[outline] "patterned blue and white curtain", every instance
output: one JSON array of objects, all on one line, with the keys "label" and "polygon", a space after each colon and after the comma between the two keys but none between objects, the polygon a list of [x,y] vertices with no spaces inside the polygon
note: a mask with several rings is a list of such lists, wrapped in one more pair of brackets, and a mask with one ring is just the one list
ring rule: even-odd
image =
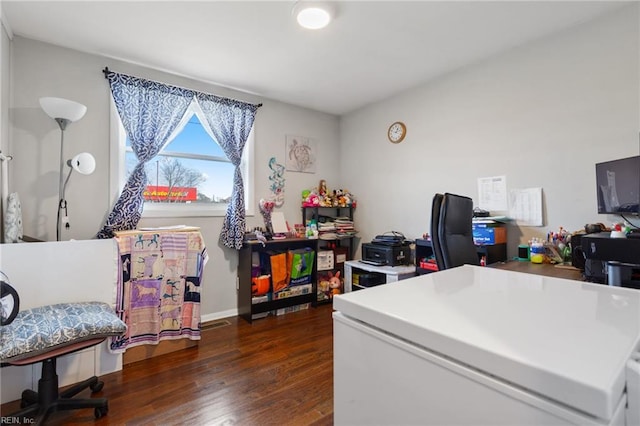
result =
[{"label": "patterned blue and white curtain", "polygon": [[157,155],[177,127],[194,97],[193,91],[139,78],[113,72],[108,72],[106,76],[109,82],[116,107],[135,154],[139,162],[133,170],[104,226],[97,234],[96,238],[110,238],[114,236],[114,231],[135,229],[141,217],[144,202],[143,195],[147,182],[145,164]]},{"label": "patterned blue and white curtain", "polygon": [[226,155],[235,167],[234,178],[234,184],[231,201],[228,206],[220,237],[220,241],[227,247],[238,249],[242,248],[246,225],[244,195],[244,187],[240,167],[243,150],[252,128],[256,112],[260,105],[250,104],[230,99],[197,92],[196,98],[205,116],[208,125]]}]

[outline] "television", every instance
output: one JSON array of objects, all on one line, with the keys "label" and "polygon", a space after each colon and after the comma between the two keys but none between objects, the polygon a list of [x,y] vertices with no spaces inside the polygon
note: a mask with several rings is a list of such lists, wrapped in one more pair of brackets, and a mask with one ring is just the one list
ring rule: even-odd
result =
[{"label": "television", "polygon": [[598,207],[598,214],[640,215],[640,156],[633,157],[625,158],[596,164],[596,176]]}]

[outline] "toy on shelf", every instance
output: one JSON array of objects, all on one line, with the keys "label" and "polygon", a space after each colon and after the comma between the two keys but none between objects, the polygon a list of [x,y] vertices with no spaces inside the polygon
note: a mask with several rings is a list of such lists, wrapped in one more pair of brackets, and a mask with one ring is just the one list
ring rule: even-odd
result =
[{"label": "toy on shelf", "polygon": [[303,190],[302,193],[302,206],[305,207],[316,207],[320,206],[320,201],[318,196],[316,192],[308,190]]},{"label": "toy on shelf", "polygon": [[334,205],[333,199],[331,195],[331,194],[328,193],[326,194],[320,198],[320,206],[325,207],[333,207]]},{"label": "toy on shelf", "polygon": [[330,296],[328,297],[333,298],[334,295],[342,293],[341,292],[342,286],[342,282],[340,278],[340,271],[337,271],[335,275],[332,276],[331,272],[329,272],[330,279],[329,280],[329,286],[331,290]]},{"label": "toy on shelf", "polygon": [[302,190],[302,207],[356,207],[355,197],[346,189],[337,189],[330,192],[327,188],[326,180],[320,180],[318,187],[311,190]]},{"label": "toy on shelf", "polygon": [[326,182],[324,179],[322,180],[320,180],[318,187],[318,195],[322,197],[326,196],[328,193]]},{"label": "toy on shelf", "polygon": [[318,282],[317,297],[318,301],[329,301],[337,294],[342,294],[343,282],[340,271],[319,271],[318,274]]}]

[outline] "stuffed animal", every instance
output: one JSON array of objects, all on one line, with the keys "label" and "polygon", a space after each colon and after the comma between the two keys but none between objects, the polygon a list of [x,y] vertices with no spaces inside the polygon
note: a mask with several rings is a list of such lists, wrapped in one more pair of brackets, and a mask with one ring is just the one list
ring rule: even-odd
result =
[{"label": "stuffed animal", "polygon": [[345,189],[342,196],[344,205],[345,206],[349,207],[350,206],[352,207],[356,207],[355,201],[352,195],[349,191]]},{"label": "stuffed animal", "polygon": [[316,207],[320,205],[320,201],[318,195],[314,192],[306,190],[304,192],[303,190],[303,195],[302,206],[305,207]]},{"label": "stuffed animal", "polygon": [[342,281],[341,283],[340,276],[340,271],[336,271],[335,277],[330,271],[329,274],[329,285],[331,289],[330,298],[333,298],[334,295],[339,294],[341,293]]},{"label": "stuffed animal", "polygon": [[326,181],[323,179],[324,180],[320,180],[318,187],[318,195],[321,197],[325,196],[328,193]]},{"label": "stuffed animal", "polygon": [[320,206],[325,207],[332,207],[333,205],[333,199],[330,193],[327,191],[324,196],[320,197]]},{"label": "stuffed animal", "polygon": [[345,196],[345,192],[341,189],[340,189],[336,191],[336,198],[337,206],[342,207],[347,207],[347,197]]}]

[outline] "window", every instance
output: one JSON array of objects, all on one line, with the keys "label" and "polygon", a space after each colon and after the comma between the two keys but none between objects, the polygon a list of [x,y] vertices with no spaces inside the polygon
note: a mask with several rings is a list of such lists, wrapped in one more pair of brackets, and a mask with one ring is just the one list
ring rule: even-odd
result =
[{"label": "window", "polygon": [[[234,167],[218,144],[206,130],[206,122],[194,100],[171,139],[157,156],[145,165],[147,180],[143,217],[224,216],[232,193],[233,185]],[[137,158],[133,152],[112,100],[112,133],[115,137],[112,146],[113,169],[111,182],[112,204],[116,200],[129,175],[137,163]],[[244,182],[246,215],[253,214],[252,204],[247,201],[252,199],[253,180],[250,174],[253,150],[253,130],[246,144],[241,167]]]}]

